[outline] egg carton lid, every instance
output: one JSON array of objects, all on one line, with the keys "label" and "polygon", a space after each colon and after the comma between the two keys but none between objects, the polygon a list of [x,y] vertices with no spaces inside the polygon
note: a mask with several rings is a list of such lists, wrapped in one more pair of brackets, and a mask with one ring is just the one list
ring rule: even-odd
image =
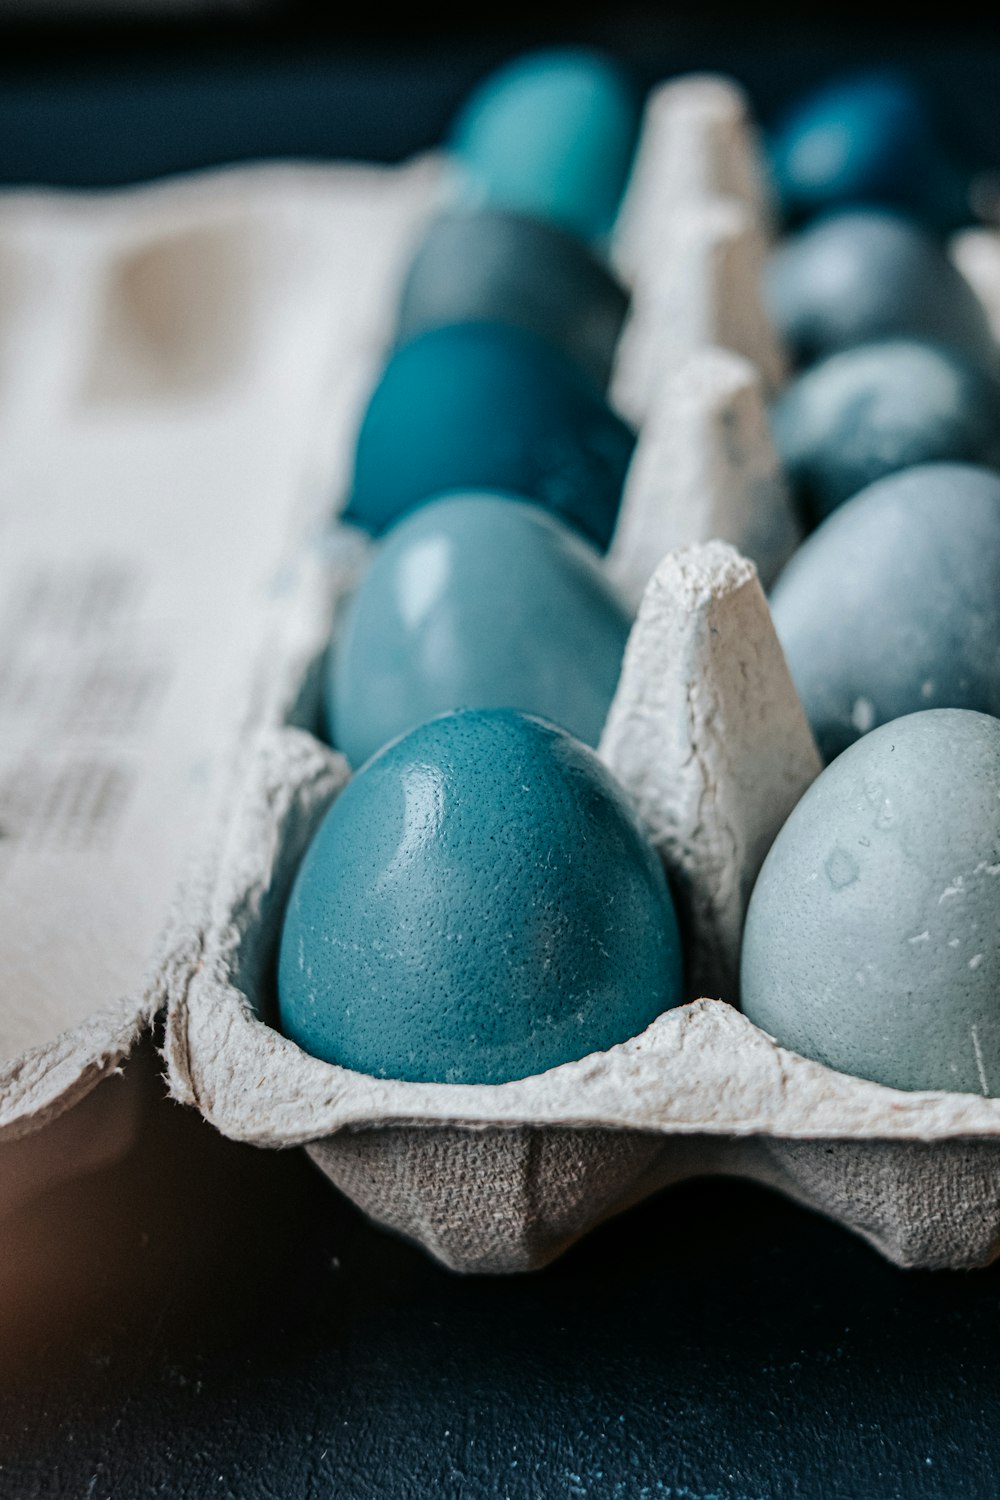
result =
[{"label": "egg carton lid", "polygon": [[[295,716],[290,673],[276,672],[273,647],[303,536],[318,527],[343,484],[350,437],[388,335],[395,286],[412,240],[440,193],[441,162],[429,156],[402,167],[246,165],[118,193],[7,192],[0,197],[0,593],[4,646],[0,700],[0,1143],[13,1141],[55,1118],[119,1068],[163,1001],[174,974],[196,960],[200,887],[185,876],[219,820],[245,726]],[[342,554],[316,563],[320,574],[344,565]]]}]

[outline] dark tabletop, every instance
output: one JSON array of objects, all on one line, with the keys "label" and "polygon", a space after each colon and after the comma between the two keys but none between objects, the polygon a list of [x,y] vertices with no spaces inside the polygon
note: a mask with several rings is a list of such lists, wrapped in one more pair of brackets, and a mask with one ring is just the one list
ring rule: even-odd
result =
[{"label": "dark tabletop", "polygon": [[[520,1278],[461,1280],[363,1220],[299,1154],[262,1153],[231,1144],[166,1098],[148,1056],[154,1096],[139,1145],[123,1163],[43,1196],[13,1224],[0,1225],[0,1495],[5,1500],[135,1500],[159,1495],[174,1500],[501,1500],[505,1497],[684,1500],[995,1500],[1000,1493],[1000,1270],[968,1274],[899,1273],[845,1232],[760,1189],[734,1182],[687,1183],[597,1231],[547,1271]],[[693,66],[730,69],[747,81],[765,117],[800,87],[843,63],[905,59],[930,85],[972,159],[1000,162],[1000,41],[958,31],[959,7],[934,30],[892,30],[875,4],[864,28],[844,28],[852,10],[809,17],[780,4],[758,11],[711,5],[686,15],[632,9],[577,12],[574,27],[547,11],[531,33],[492,23],[455,39],[419,32],[391,47],[358,26],[346,39],[327,28],[259,21],[241,31],[123,28],[99,33],[0,27],[0,181],[110,184],[221,161],[276,155],[399,157],[435,141],[466,87],[520,43],[562,36],[613,43],[645,80]]]},{"label": "dark tabletop", "polygon": [[367,1224],[300,1154],[262,1153],[226,1142],[157,1089],[138,1148],[119,1166],[50,1193],[0,1237],[0,1494],[6,1499],[314,1500],[475,1500],[642,1497],[658,1500],[994,1500],[1000,1490],[1000,1269],[970,1274],[897,1272],[847,1233],[762,1190],[734,1182],[691,1183],[667,1192],[597,1231],[548,1270],[523,1277],[463,1279],[435,1266],[422,1252]]}]

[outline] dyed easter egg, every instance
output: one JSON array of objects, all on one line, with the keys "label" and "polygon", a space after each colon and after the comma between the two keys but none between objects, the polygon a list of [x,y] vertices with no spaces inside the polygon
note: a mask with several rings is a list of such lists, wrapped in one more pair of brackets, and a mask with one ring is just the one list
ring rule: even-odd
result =
[{"label": "dyed easter egg", "polygon": [[390,531],[354,598],[331,655],[327,687],[329,737],[356,767],[392,738],[449,709],[506,707],[521,709],[550,719],[592,746],[597,744],[616,685],[632,619],[603,574],[597,552],[571,529],[538,507],[506,496],[460,495],[440,499],[416,511]]},{"label": "dyed easter egg", "polygon": [[635,439],[631,429],[612,411],[594,384],[546,343],[520,329],[479,322],[429,330],[408,342],[392,356],[371,398],[357,440],[352,493],[345,517],[377,535],[410,510],[445,491],[479,489],[511,492],[541,504],[573,524],[603,550],[610,540]]},{"label": "dyed easter egg", "polygon": [[466,195],[469,201],[522,211],[552,221],[589,239],[605,235],[611,227],[631,165],[639,122],[639,104],[634,90],[619,67],[598,53],[577,49],[562,49],[525,54],[493,73],[471,94],[455,122],[451,145],[467,178]]},{"label": "dyed easter egg", "polygon": [[467,212],[452,212],[435,219],[415,252],[404,286],[398,317],[398,339],[402,342],[425,329],[466,322],[496,322],[522,328],[550,342],[603,389],[608,385],[615,348],[628,306],[628,296],[609,268],[592,253],[584,242],[551,223],[500,208]]},{"label": "dyed easter egg", "polygon": [[770,256],[765,275],[765,299],[770,315],[797,362],[806,364],[827,354],[862,343],[902,336],[922,338],[955,347],[990,368],[996,364],[997,350],[984,311],[974,292],[929,232],[901,215],[873,208],[829,214],[787,240]]},{"label": "dyed easter egg", "polygon": [[799,376],[780,396],[772,409],[771,424],[776,446],[805,518],[814,523],[874,480],[915,464],[947,460],[992,465],[1000,462],[1000,380],[958,352],[920,341],[902,339],[859,346],[830,356]]},{"label": "dyed easter egg", "polygon": [[976,466],[937,464],[913,467],[879,481],[841,506],[813,533],[782,572],[770,598],[773,618],[796,687],[824,757],[829,760],[863,734],[881,724],[925,708],[967,708],[1000,715],[1000,476]]},{"label": "dyed easter egg", "polygon": [[955,227],[970,218],[966,183],[944,154],[924,94],[902,73],[883,71],[844,76],[802,99],[779,125],[769,144],[773,176],[785,211],[793,219],[845,204],[866,202],[899,207],[942,229]]},{"label": "dyed easter egg", "polygon": [[741,973],[742,1007],[750,1019],[788,1048],[833,1068],[900,1089],[937,1089],[993,1095],[1000,1093],[1000,720],[963,710],[935,710],[897,719],[850,748],[818,778],[789,816],[764,862],[750,901],[745,929]]},{"label": "dyed easter egg", "polygon": [[352,779],[326,815],[300,867],[284,920],[279,961],[279,1010],[284,1032],[311,1054],[373,1076],[448,1083],[497,1083],[532,1074],[624,1041],[682,1000],[680,947],[676,919],[660,861],[622,790],[594,753],[559,728],[514,711],[465,711],[432,720],[386,748]]}]

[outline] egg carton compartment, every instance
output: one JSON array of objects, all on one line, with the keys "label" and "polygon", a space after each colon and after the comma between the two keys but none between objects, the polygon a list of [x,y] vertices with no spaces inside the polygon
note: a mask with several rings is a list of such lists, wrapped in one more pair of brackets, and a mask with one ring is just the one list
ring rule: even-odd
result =
[{"label": "egg carton compartment", "polygon": [[[213,894],[199,964],[172,996],[166,1050],[172,1090],[229,1135],[266,1147],[304,1146],[319,1168],[366,1212],[460,1271],[516,1271],[541,1266],[606,1217],[685,1176],[721,1171],[755,1177],[840,1220],[901,1265],[980,1265],[995,1256],[1000,1224],[1000,1105],[968,1095],[902,1093],[838,1073],[782,1049],[722,999],[700,999],[663,1015],[639,1037],[542,1074],[502,1085],[428,1085],[376,1079],[309,1057],[273,1027],[276,949],[291,880],[312,834],[350,773],[342,758],[299,727],[270,727],[242,765],[234,810],[207,887]],[[762,210],[746,235],[747,197],[715,177],[710,142],[729,131],[730,150],[754,162],[742,99],[717,79],[670,84],[653,97],[623,222],[631,239],[632,317],[619,346],[611,392],[642,389],[645,412],[607,567],[640,609],[599,751],[635,799],[673,877],[689,941],[691,994],[735,994],[740,931],[756,870],[785,817],[821,764],[781,655],[754,567],[720,536],[754,552],[770,577],[796,544],[796,526],[766,428],[766,379],[744,350],[725,346],[723,309],[749,281],[768,230]],[[313,672],[328,636],[331,601],[321,587],[298,591],[286,617],[301,672]],[[688,232],[662,237],[656,173],[693,158],[709,165],[683,189]],[[700,317],[679,340],[645,339],[644,310],[681,305],[687,284]],[[738,225],[737,254],[722,254],[705,225]],[[689,150],[681,152],[664,120],[681,119]]]},{"label": "egg carton compartment", "polygon": [[[109,713],[103,726],[65,726],[37,702],[3,759],[4,785],[43,749],[56,755],[55,786],[38,806],[94,809],[101,835],[82,848],[32,844],[27,818],[0,847],[4,928],[24,935],[5,982],[25,1003],[0,1036],[0,1146],[52,1142],[99,1083],[115,1117],[119,1070],[157,1009],[169,1006],[165,1051],[172,1090],[230,1136],[270,1147],[302,1146],[362,1207],[460,1270],[525,1269],[544,1263],[600,1219],[692,1172],[736,1171],[770,1181],[855,1227],[903,1264],[974,1264],[995,1253],[997,1105],[971,1096],[899,1094],[787,1054],[722,999],[697,999],[618,1047],[510,1085],[457,1087],[379,1081],[310,1058],[270,1026],[274,953],[289,883],[318,820],[348,776],[344,760],[317,740],[319,672],[327,640],[368,552],[357,532],[324,524],[333,496],[345,494],[359,414],[393,333],[396,290],[421,227],[446,194],[440,161],[398,169],[244,168],[111,196],[12,194],[0,206],[0,242],[44,276],[45,299],[14,278],[10,317],[24,353],[0,382],[0,515],[10,576],[33,581],[20,680],[73,643],[60,684],[97,670],[53,600],[86,596],[78,618],[105,620]],[[614,254],[629,271],[633,308],[618,350],[612,394],[644,419],[607,565],[640,610],[600,752],[638,801],[676,880],[691,939],[692,993],[732,994],[741,917],[760,858],[819,764],[746,553],[771,577],[795,542],[795,521],[767,433],[765,397],[785,368],[755,289],[769,227],[766,190],[741,94],[721,79],[671,83],[652,96]],[[132,779],[74,786],[80,746],[118,755]],[[25,702],[15,693],[2,718],[15,725]],[[110,598],[94,616],[94,577]],[[158,664],[158,687],[145,687],[146,662]]]}]

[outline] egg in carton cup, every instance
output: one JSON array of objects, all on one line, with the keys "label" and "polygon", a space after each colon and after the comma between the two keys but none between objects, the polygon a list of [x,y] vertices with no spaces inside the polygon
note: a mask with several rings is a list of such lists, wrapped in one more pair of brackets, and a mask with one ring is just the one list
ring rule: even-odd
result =
[{"label": "egg in carton cup", "polygon": [[[773,1183],[860,1231],[900,1264],[973,1265],[992,1258],[997,1233],[998,1105],[966,1095],[901,1094],[786,1053],[721,998],[694,1000],[611,1050],[503,1086],[406,1084],[363,1076],[309,1057],[272,1027],[274,959],[289,884],[315,827],[349,775],[345,761],[315,738],[321,656],[368,551],[357,532],[325,526],[331,493],[345,493],[359,416],[391,335],[396,291],[421,228],[447,193],[441,161],[431,158],[400,169],[247,167],[112,195],[9,193],[0,207],[5,342],[0,370],[0,507],[9,647],[0,706],[0,898],[6,942],[0,1046],[0,1214],[49,1184],[115,1158],[136,1141],[145,1087],[135,1048],[165,1005],[169,1085],[227,1135],[267,1147],[301,1146],[364,1209],[460,1270],[518,1270],[544,1264],[594,1224],[662,1186],[698,1172],[735,1172]],[[631,282],[634,309],[618,352],[614,397],[643,426],[607,567],[639,612],[600,752],[636,800],[676,882],[689,939],[691,994],[734,996],[742,915],[763,852],[820,766],[747,553],[770,579],[795,543],[795,527],[767,433],[764,400],[783,370],[755,288],[769,229],[766,188],[740,92],[721,79],[671,83],[653,95],[613,254]]]},{"label": "egg in carton cup", "polygon": [[[269,1148],[303,1147],[322,1171],[363,1210],[461,1272],[511,1272],[541,1267],[602,1220],[668,1184],[693,1175],[724,1172],[762,1180],[857,1230],[899,1265],[972,1266],[992,1259],[1000,1232],[1000,1102],[968,1095],[901,1092],[839,1073],[783,1049],[722,998],[737,994],[739,943],[749,895],[764,856],[789,812],[820,771],[820,761],[771,623],[759,576],[771,580],[797,541],[796,525],[767,431],[765,396],[782,378],[784,359],[759,305],[758,276],[771,225],[766,184],[742,94],[726,80],[699,77],[668,84],[653,93],[612,253],[634,297],[611,386],[617,404],[642,425],[606,567],[639,611],[598,753],[633,797],[672,877],[688,942],[688,993],[705,997],[663,1014],[638,1037],[540,1074],[497,1085],[410,1083],[364,1075],[309,1056],[276,1029],[275,971],[282,919],[295,873],[314,832],[351,773],[343,758],[311,734],[310,686],[351,585],[351,564],[334,590],[321,550],[303,554],[270,655],[273,704],[239,759],[222,834],[202,879],[205,916],[197,962],[173,985],[165,1048],[172,1090],[229,1136]],[[324,543],[330,556],[347,555],[358,541],[340,527]]]}]

